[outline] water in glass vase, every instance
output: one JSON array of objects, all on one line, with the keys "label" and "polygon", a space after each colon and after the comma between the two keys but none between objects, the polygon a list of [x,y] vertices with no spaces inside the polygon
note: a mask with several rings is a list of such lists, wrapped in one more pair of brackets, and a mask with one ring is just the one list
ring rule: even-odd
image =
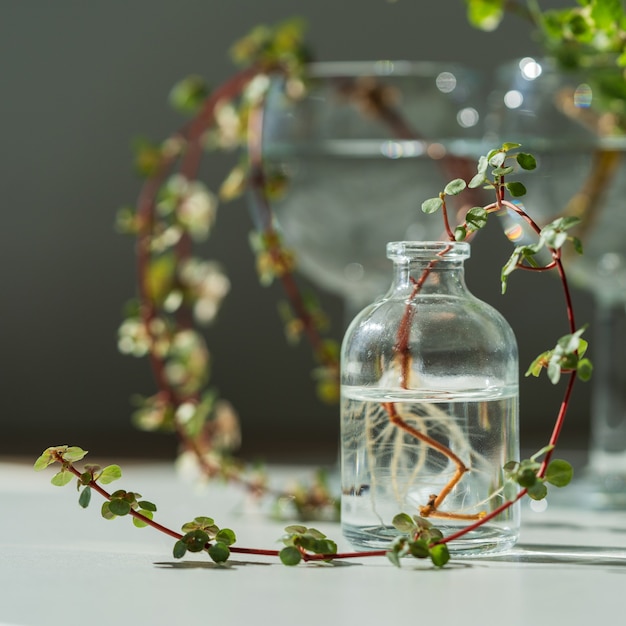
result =
[{"label": "water in glass vase", "polygon": [[[520,459],[514,438],[507,438],[505,434],[516,428],[518,405],[517,388],[491,388],[478,391],[474,385],[467,390],[456,387],[455,392],[406,391],[344,387],[342,393],[341,427],[342,447],[342,531],[354,547],[362,550],[386,548],[398,533],[391,523],[394,516],[402,512],[427,518],[447,536],[494,510],[505,501],[503,467],[507,461]],[[511,547],[517,541],[519,524],[519,507],[514,505],[492,520],[448,545],[454,556],[500,551]]]}]

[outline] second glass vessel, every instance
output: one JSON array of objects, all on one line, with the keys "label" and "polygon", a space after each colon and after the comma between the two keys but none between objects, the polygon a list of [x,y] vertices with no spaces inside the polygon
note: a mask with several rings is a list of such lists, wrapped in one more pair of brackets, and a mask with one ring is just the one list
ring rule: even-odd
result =
[{"label": "second glass vessel", "polygon": [[[349,326],[342,347],[341,456],[343,533],[357,550],[384,548],[399,533],[392,527],[392,517],[401,512],[426,518],[447,535],[484,517],[505,501],[503,465],[519,458],[518,412],[518,360],[516,339],[508,323],[496,310],[470,293],[465,284],[463,264],[471,251],[468,242],[394,242],[387,245],[387,255],[394,263],[394,280],[386,295],[362,311]],[[519,507],[515,504],[491,520],[448,545],[453,555],[500,551],[515,544],[519,531]]]}]

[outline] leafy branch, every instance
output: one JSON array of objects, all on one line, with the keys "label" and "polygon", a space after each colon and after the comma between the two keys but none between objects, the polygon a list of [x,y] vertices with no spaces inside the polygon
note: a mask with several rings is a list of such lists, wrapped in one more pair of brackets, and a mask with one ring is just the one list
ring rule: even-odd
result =
[{"label": "leafy branch", "polygon": [[[443,567],[450,559],[446,538],[431,522],[418,516],[412,517],[405,513],[394,516],[393,525],[401,534],[390,545],[388,550],[374,550],[367,552],[338,552],[336,543],[319,530],[300,525],[288,525],[280,541],[286,546],[280,550],[240,547],[236,545],[236,534],[232,529],[219,527],[211,517],[199,516],[181,526],[181,533],[168,528],[153,520],[153,514],[157,509],[156,505],[145,500],[138,501],[139,494],[122,490],[109,493],[98,483],[107,484],[122,477],[120,466],[114,465],[101,469],[86,464],[81,472],[74,464],[86,456],[87,452],[76,446],[58,446],[47,448],[35,462],[34,469],[40,471],[57,462],[63,467],[52,479],[54,486],[64,486],[76,477],[78,489],[83,488],[78,503],[85,509],[90,501],[83,495],[94,490],[105,499],[101,511],[102,518],[109,520],[130,515],[138,528],[150,527],[175,539],[172,554],[177,560],[189,553],[206,553],[215,563],[226,564],[232,553],[274,557],[287,566],[297,565],[301,562],[331,562],[343,559],[378,557],[386,556],[390,562],[400,568],[402,557],[429,558],[435,567]],[[540,476],[541,465],[536,458],[548,451],[548,446],[521,463],[509,462],[504,468],[510,481],[518,484],[535,500],[546,496],[545,481],[560,487],[568,483],[572,475],[571,465],[561,460],[551,460],[544,477]],[[63,474],[63,481],[57,478]]]},{"label": "leafy branch", "polygon": [[491,31],[499,26],[507,12],[520,16],[534,27],[537,36],[548,53],[559,59],[562,65],[569,68],[580,67],[594,63],[600,57],[610,58],[619,66],[626,67],[626,11],[622,2],[618,0],[579,0],[575,6],[558,9],[541,9],[539,0],[466,0],[468,21],[480,30]]}]

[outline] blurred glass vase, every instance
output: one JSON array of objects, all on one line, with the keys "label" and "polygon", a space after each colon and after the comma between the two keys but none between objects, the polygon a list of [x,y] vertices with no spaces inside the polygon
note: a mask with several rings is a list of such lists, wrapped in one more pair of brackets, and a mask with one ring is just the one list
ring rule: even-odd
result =
[{"label": "blurred glass vase", "polygon": [[386,288],[388,269],[384,252],[386,241],[401,239],[440,239],[442,223],[420,213],[422,200],[437,194],[450,178],[472,176],[480,137],[480,85],[475,73],[454,64],[415,62],[380,61],[381,62],[311,63],[301,85],[280,77],[274,78],[266,98],[263,115],[262,154],[265,170],[279,172],[287,177],[286,193],[272,205],[277,224],[288,245],[297,252],[299,270],[313,283],[345,299],[347,320]]}]

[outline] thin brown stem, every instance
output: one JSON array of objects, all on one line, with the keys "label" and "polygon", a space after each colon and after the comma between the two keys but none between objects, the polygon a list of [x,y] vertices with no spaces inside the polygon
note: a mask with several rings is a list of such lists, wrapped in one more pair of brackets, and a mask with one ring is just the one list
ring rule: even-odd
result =
[{"label": "thin brown stem", "polygon": [[[411,366],[411,356],[409,344],[411,326],[416,310],[416,306],[414,301],[431,272],[438,262],[438,259],[432,259],[427,265],[417,280],[411,279],[413,283],[413,288],[407,301],[404,313],[398,328],[396,342],[394,346],[394,353],[400,362],[400,386],[404,389],[408,389]],[[450,250],[450,246],[447,247],[436,254],[441,258]]]}]

